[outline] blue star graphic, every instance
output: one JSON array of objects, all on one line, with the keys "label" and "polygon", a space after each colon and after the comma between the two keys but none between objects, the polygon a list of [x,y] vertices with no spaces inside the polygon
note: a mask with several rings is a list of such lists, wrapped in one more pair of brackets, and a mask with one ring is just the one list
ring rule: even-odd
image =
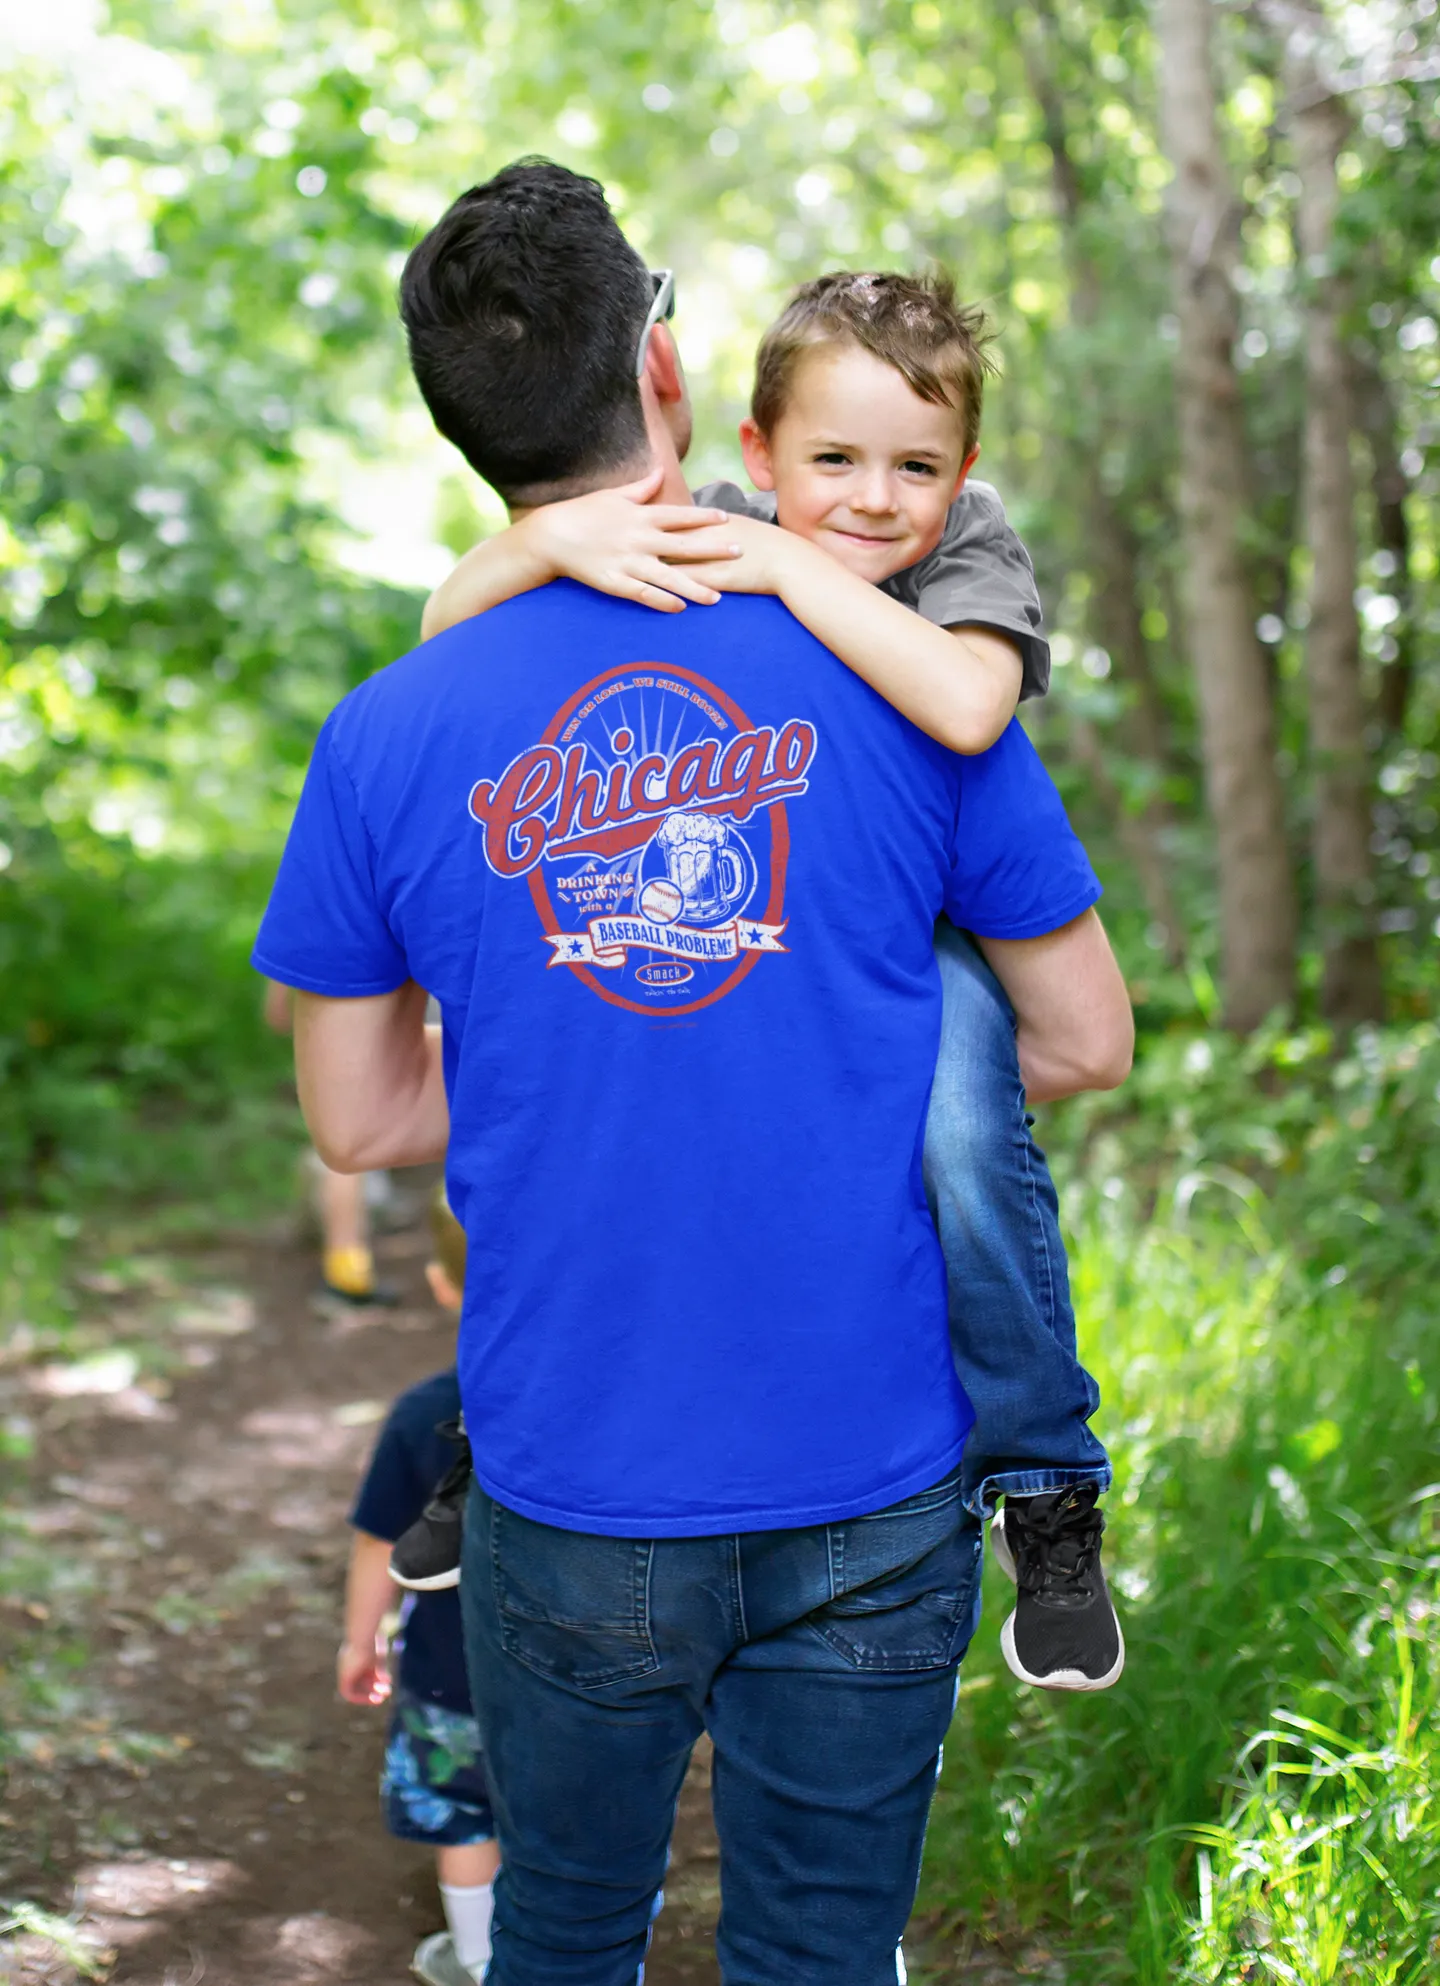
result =
[{"label": "blue star graphic", "polygon": [[751,927],[745,935],[747,944],[758,947],[762,944],[762,932],[756,927]]},{"label": "blue star graphic", "polygon": [[584,940],[577,938],[572,938],[569,942],[569,956],[574,957],[582,957],[584,950]]}]

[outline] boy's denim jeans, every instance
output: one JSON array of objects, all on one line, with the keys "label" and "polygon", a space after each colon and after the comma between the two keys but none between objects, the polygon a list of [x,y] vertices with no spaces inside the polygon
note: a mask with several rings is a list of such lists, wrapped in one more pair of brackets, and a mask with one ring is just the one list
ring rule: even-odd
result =
[{"label": "boy's denim jeans", "polygon": [[541,1526],[496,1504],[475,1484],[466,1514],[461,1595],[470,1678],[505,1861],[497,1882],[489,1986],[636,1986],[664,1876],[676,1802],[694,1742],[704,1728],[714,1741],[713,1802],[721,1849],[723,1908],[716,1944],[725,1986],[897,1986],[897,1949],[912,1905],[941,1744],[953,1710],[955,1673],[978,1618],[982,1532],[952,1478],[883,1512],[826,1526],[729,1536],[650,1540],[606,1538]]},{"label": "boy's denim jeans", "polygon": [[961,1478],[967,1508],[977,1516],[987,1513],[1001,1494],[1027,1495],[1089,1481],[1108,1488],[1112,1476],[1106,1452],[1086,1424],[1100,1397],[1095,1383],[1079,1363],[1056,1194],[1043,1154],[1032,1139],[1018,1070],[1014,1017],[1006,996],[971,940],[942,920],[935,939],[944,997],[941,1043],[927,1126],[924,1158],[926,1185],[947,1265],[951,1338],[957,1369],[977,1415],[963,1454]]}]

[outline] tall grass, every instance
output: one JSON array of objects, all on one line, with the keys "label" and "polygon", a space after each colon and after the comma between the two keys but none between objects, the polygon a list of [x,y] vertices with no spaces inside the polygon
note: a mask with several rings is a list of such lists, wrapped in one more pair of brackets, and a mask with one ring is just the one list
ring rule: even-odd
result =
[{"label": "tall grass", "polygon": [[1132,1098],[1076,1113],[1056,1165],[1064,1183],[1083,1348],[1105,1394],[1100,1427],[1117,1463],[1108,1548],[1131,1654],[1121,1684],[1100,1698],[1067,1698],[1019,1690],[997,1660],[994,1615],[1010,1603],[1002,1581],[967,1671],[927,1858],[924,1904],[1005,1934],[1055,1938],[1082,1982],[1411,1981],[1440,1976],[1435,1890],[1440,1843],[1429,1633],[1439,1561],[1431,1521],[1440,1361],[1434,1209],[1440,1202],[1440,1050],[1432,1027],[1368,1038],[1336,1065],[1320,1040],[1271,1037],[1246,1049],[1167,1041],[1150,1052]]}]

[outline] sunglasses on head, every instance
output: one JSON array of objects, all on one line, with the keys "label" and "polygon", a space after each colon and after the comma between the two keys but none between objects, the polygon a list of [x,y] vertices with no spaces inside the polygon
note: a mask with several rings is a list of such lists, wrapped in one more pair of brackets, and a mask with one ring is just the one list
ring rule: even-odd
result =
[{"label": "sunglasses on head", "polygon": [[643,377],[651,332],[659,321],[672,319],[675,306],[675,282],[673,269],[664,269],[649,272],[654,291],[653,300],[638,342],[636,365],[636,378]]}]

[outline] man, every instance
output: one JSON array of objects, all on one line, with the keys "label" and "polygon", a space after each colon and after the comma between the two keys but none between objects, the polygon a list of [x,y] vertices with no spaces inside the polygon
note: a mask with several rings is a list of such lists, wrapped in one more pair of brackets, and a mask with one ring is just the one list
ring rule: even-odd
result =
[{"label": "man", "polygon": [[[306,1117],[326,1162],[346,1170],[438,1158],[470,1247],[459,1373],[476,1463],[462,1586],[470,1666],[505,1858],[496,1897],[492,1986],[629,1986],[643,1958],[679,1788],[695,1736],[710,1729],[725,1900],[719,1956],[729,1983],[893,1981],[955,1676],[978,1609],[980,1537],[955,1473],[970,1415],[949,1355],[943,1270],[921,1183],[921,1142],[940,1017],[931,933],[941,910],[983,937],[1017,1011],[1022,1049],[1052,1089],[1116,1080],[1129,1050],[1125,993],[1090,905],[1099,891],[1049,782],[1017,727],[981,758],[959,761],[913,730],[767,597],[668,618],[564,582],[538,589],[431,642],[347,697],[323,730],[256,955],[261,969],[296,988],[297,1069]],[[442,427],[516,509],[661,470],[660,497],[681,502],[689,401],[655,288],[591,182],[527,161],[461,199],[411,258],[404,299],[416,373]],[[444,1041],[425,1034],[423,986],[440,998]]]}]

